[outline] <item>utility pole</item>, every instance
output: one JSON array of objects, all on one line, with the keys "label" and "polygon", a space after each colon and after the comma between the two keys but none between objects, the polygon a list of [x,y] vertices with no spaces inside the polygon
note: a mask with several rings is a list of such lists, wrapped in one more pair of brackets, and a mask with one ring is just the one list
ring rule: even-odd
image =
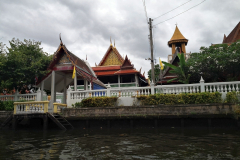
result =
[{"label": "utility pole", "polygon": [[155,84],[155,80],[154,67],[153,51],[153,46],[152,31],[152,21],[154,21],[150,18],[149,17],[149,23],[148,21],[149,25],[150,38],[149,36],[150,41],[151,53],[151,75],[153,83]]}]

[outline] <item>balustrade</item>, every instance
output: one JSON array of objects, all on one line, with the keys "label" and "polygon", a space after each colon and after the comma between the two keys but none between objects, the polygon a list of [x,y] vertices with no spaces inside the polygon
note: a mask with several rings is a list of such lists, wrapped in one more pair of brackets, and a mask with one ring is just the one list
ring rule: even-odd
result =
[{"label": "balustrade", "polygon": [[32,102],[14,102],[14,114],[21,114],[38,113],[44,113],[48,112],[48,105],[49,101],[34,101]]},{"label": "balustrade", "polygon": [[53,103],[54,109],[54,111],[52,112],[56,113],[60,113],[61,111],[61,109],[66,108],[67,108],[67,104],[57,103]]}]

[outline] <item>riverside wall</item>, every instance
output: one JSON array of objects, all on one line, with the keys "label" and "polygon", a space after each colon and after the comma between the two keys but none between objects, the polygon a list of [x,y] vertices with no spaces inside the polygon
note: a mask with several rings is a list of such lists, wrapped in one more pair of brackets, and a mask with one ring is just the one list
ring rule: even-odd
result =
[{"label": "riverside wall", "polygon": [[228,117],[237,118],[234,111],[238,107],[233,104],[191,104],[189,105],[163,105],[141,106],[129,106],[107,107],[102,107],[80,108],[69,108],[63,109],[61,114],[68,119],[112,119],[117,118],[115,119],[124,118],[138,118],[142,117],[144,118],[148,117],[163,118],[182,118],[186,117],[207,118],[212,118],[216,117],[221,118]]}]

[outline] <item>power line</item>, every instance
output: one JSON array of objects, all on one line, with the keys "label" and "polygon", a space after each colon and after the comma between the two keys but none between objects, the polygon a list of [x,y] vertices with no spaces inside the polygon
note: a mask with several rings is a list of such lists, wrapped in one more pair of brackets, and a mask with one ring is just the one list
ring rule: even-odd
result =
[{"label": "power line", "polygon": [[190,8],[189,9],[182,12],[170,18],[165,20],[165,21],[160,22],[152,26],[155,26],[159,24],[163,23],[176,17],[186,12],[195,7],[199,5],[205,1],[207,0],[203,0],[203,1],[196,5]]},{"label": "power line", "polygon": [[145,2],[145,0],[142,0],[144,9],[147,22],[148,24],[148,19],[146,7]]},{"label": "power line", "polygon": [[159,16],[153,19],[156,19],[164,15],[165,15],[170,12],[182,6],[191,1],[192,0],[190,0],[177,7]]}]

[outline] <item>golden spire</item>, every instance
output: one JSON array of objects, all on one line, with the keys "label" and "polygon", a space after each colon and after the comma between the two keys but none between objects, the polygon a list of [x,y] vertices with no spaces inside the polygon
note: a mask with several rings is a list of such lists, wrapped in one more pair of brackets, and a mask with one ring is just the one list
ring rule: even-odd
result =
[{"label": "golden spire", "polygon": [[171,39],[169,40],[172,41],[173,40],[186,39],[182,34],[178,28],[176,23],[176,25],[175,31]]},{"label": "golden spire", "polygon": [[111,37],[110,35],[110,44],[112,47],[112,42]]},{"label": "golden spire", "polygon": [[116,48],[115,43],[115,38],[114,41],[114,48]]}]

